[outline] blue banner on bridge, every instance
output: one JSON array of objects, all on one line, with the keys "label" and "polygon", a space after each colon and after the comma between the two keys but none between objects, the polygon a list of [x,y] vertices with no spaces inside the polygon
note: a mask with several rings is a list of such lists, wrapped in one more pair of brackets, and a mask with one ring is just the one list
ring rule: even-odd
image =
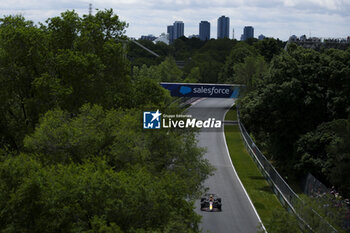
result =
[{"label": "blue banner on bridge", "polygon": [[242,86],[241,85],[219,84],[207,84],[185,83],[169,83],[161,82],[160,85],[164,88],[170,91],[171,96],[188,97],[196,97],[229,98],[238,98],[239,91]]}]

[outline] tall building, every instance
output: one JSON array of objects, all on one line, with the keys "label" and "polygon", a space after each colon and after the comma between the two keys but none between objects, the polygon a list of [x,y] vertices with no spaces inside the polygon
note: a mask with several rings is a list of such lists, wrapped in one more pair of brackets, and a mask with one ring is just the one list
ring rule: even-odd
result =
[{"label": "tall building", "polygon": [[210,23],[207,21],[201,21],[199,25],[199,36],[200,40],[210,40]]},{"label": "tall building", "polygon": [[266,37],[262,34],[261,34],[258,36],[258,40],[262,40]]},{"label": "tall building", "polygon": [[180,36],[184,36],[184,23],[181,21],[175,21],[173,25],[173,39],[176,40],[176,39],[182,37]]},{"label": "tall building", "polygon": [[229,38],[229,17],[222,16],[218,18],[217,29],[217,38]]},{"label": "tall building", "polygon": [[173,34],[174,30],[174,29],[173,25],[169,25],[168,27],[167,25],[167,30],[169,42],[172,43],[174,39],[174,32]]},{"label": "tall building", "polygon": [[243,36],[242,34],[241,40],[246,40],[250,38],[254,38],[254,28],[251,26],[245,26],[243,32]]}]

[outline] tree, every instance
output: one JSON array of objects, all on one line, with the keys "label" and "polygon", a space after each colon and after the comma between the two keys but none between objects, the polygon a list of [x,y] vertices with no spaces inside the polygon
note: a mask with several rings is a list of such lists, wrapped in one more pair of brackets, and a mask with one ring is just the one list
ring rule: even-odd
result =
[{"label": "tree", "polygon": [[265,59],[267,62],[271,62],[272,58],[275,56],[280,54],[281,53],[284,46],[284,43],[278,39],[277,40],[272,38],[265,38],[262,40],[260,40],[253,45]]},{"label": "tree", "polygon": [[1,130],[0,143],[11,145],[13,149],[21,149],[24,135],[32,131],[40,116],[50,109],[56,107],[60,107],[76,113],[82,105],[88,102],[102,105],[106,107],[132,107],[132,98],[127,90],[132,90],[131,81],[129,75],[129,65],[125,57],[125,51],[119,40],[125,39],[124,32],[126,24],[120,21],[118,16],[114,15],[112,10],[99,11],[94,15],[86,15],[81,18],[73,11],[64,12],[58,17],[47,20],[47,25],[35,26],[31,21],[27,21],[21,16],[9,16],[0,20],[0,45],[1,49],[0,60],[1,67],[0,76],[1,91],[0,98],[1,109],[0,126]]},{"label": "tree", "polygon": [[296,155],[295,159],[298,161],[295,166],[301,174],[305,174],[306,171],[310,172],[328,184],[336,186],[338,190],[342,192],[343,195],[348,196],[350,195],[350,184],[347,178],[349,174],[348,169],[350,165],[350,154],[348,149],[350,141],[349,134],[350,136],[350,119],[347,120],[343,119],[339,119],[329,122],[323,123],[316,128],[316,130],[310,132],[300,137],[296,144]]},{"label": "tree", "polygon": [[[297,174],[294,167],[296,162],[294,152],[295,144],[301,136],[313,130],[322,123],[336,119],[342,119],[347,118],[347,109],[350,104],[349,99],[343,97],[350,96],[349,88],[350,86],[349,79],[350,70],[349,63],[344,61],[349,55],[349,51],[338,51],[330,50],[324,53],[320,53],[312,50],[294,46],[289,46],[287,52],[283,52],[272,60],[269,71],[264,79],[264,83],[255,90],[249,93],[240,101],[241,105],[241,118],[250,132],[254,135],[258,142],[263,142],[260,146],[265,144],[264,150],[274,159],[281,172],[292,176]],[[335,82],[342,83],[342,85],[336,85]]]},{"label": "tree", "polygon": [[192,68],[190,72],[186,78],[185,78],[184,82],[191,83],[195,83],[199,81],[197,80],[201,80],[200,71],[199,67],[195,67],[193,68]]},{"label": "tree", "polygon": [[182,72],[177,66],[173,57],[167,57],[157,68],[159,80],[166,82],[180,82],[183,74]]},{"label": "tree", "polygon": [[128,53],[127,55],[130,61],[131,61],[131,65],[134,66],[141,67],[142,65],[151,66],[159,65],[168,55],[169,57],[170,50],[169,46],[162,42],[157,42],[159,43],[155,44],[151,41],[147,40],[138,40],[137,42],[141,44],[152,51],[161,56],[157,57],[139,46],[133,42],[129,42],[128,45]]},{"label": "tree", "polygon": [[43,100],[36,99],[35,90],[32,85],[35,79],[44,75],[47,71],[47,66],[50,60],[50,57],[47,51],[48,44],[47,43],[46,35],[30,21],[26,21],[22,16],[8,16],[0,20],[0,63],[1,67],[0,74],[0,120],[0,128],[2,129],[0,133],[0,142],[11,146],[16,149],[21,148],[23,138],[25,133],[31,131],[38,119],[38,113],[47,110],[40,107]]},{"label": "tree", "polygon": [[[204,189],[203,182],[214,169],[203,156],[203,149],[197,147],[195,134],[191,129],[181,131],[164,129],[157,131],[142,130],[143,110],[158,109],[180,114],[178,108],[166,109],[171,100],[168,92],[159,86],[159,81],[182,81],[182,71],[177,67],[174,59],[170,57],[157,66],[135,68],[131,78],[125,49],[120,41],[125,39],[124,32],[126,26],[110,9],[91,15],[79,16],[72,10],[50,19],[39,27],[19,16],[1,18],[0,27],[0,144],[0,229],[6,232],[199,232],[200,217],[194,212],[194,201]],[[199,70],[194,69],[194,76]]]},{"label": "tree", "polygon": [[35,157],[44,164],[60,164],[81,163],[96,156],[105,157],[106,161],[118,171],[130,166],[139,165],[146,166],[153,174],[157,176],[166,172],[175,173],[183,179],[182,187],[187,195],[194,195],[201,189],[200,185],[210,173],[212,169],[207,160],[203,159],[203,150],[197,147],[194,133],[187,131],[169,131],[165,129],[156,131],[146,131],[142,130],[142,122],[140,118],[143,113],[139,110],[118,111],[113,109],[109,110],[104,110],[101,106],[95,105],[84,105],[80,110],[77,116],[73,117],[67,112],[59,109],[47,112],[36,129],[33,134],[26,137],[24,143],[26,150],[31,153],[36,153]]},{"label": "tree", "polygon": [[139,81],[143,79],[150,79],[157,82],[181,82],[183,73],[182,70],[177,67],[175,60],[171,57],[167,57],[165,60],[158,65],[154,66],[148,67],[144,65],[139,68],[138,67],[134,67],[133,73],[133,79]]},{"label": "tree", "polygon": [[[124,35],[127,24],[119,20],[118,16],[114,14],[112,9],[99,11],[94,15],[85,15],[81,18],[73,11],[68,11],[61,14],[61,17],[55,17],[47,20],[47,28],[43,24],[42,28],[49,34],[50,43],[55,54],[55,58],[51,73],[55,76],[59,78],[65,87],[72,88],[73,92],[68,96],[62,107],[67,107],[71,111],[77,111],[81,105],[87,102],[96,103],[106,106],[130,106],[130,101],[126,90],[131,88],[129,76],[129,67],[125,57],[126,53],[120,41],[127,39]],[[85,83],[90,86],[81,86]],[[73,98],[76,102],[70,102]],[[73,71],[77,73],[70,73]]]},{"label": "tree", "polygon": [[116,172],[101,159],[96,158],[83,164],[77,164],[50,166],[43,166],[28,155],[23,154],[16,157],[10,157],[0,164],[0,183],[1,187],[0,194],[0,203],[1,211],[0,218],[1,230],[8,232],[71,232],[99,230],[103,229],[112,232],[164,232],[173,229],[182,229],[188,232],[198,232],[199,217],[193,211],[192,203],[188,202],[184,199],[178,177],[174,174],[155,177],[145,168],[134,166],[129,168],[124,171]]},{"label": "tree", "polygon": [[60,17],[55,17],[51,18],[46,21],[47,26],[42,24],[42,28],[49,34],[50,47],[56,52],[60,49],[74,49],[76,45],[75,43],[79,36],[78,34],[81,28],[82,20],[79,16],[75,11],[67,11],[62,13]]},{"label": "tree", "polygon": [[205,41],[201,41],[200,39],[194,37],[189,39],[183,36],[177,39],[170,45],[171,49],[171,55],[177,60],[187,61],[193,54],[196,51],[201,48],[205,45]]},{"label": "tree", "polygon": [[168,91],[161,87],[160,84],[151,78],[144,77],[135,83],[134,106],[145,108],[149,106],[158,106],[158,108],[160,108],[164,107],[168,104],[170,104],[172,99]]},{"label": "tree", "polygon": [[216,83],[218,80],[218,71],[220,70],[221,64],[221,63],[216,60],[212,57],[211,52],[207,51],[208,52],[199,53],[195,54],[193,58],[192,68],[191,69],[194,67],[199,67],[200,73],[200,78],[199,82],[206,83]]},{"label": "tree", "polygon": [[220,71],[218,79],[219,79],[219,82],[226,83],[234,83],[233,77],[235,76],[234,69],[234,65],[241,63],[243,63],[245,58],[250,56],[254,56],[257,54],[254,48],[245,43],[237,43],[232,49],[230,53],[226,58],[226,60]]},{"label": "tree", "polygon": [[251,90],[255,88],[260,84],[263,82],[263,76],[267,71],[268,66],[263,57],[259,56],[251,56],[245,58],[243,63],[241,63],[235,64],[233,68],[235,76],[233,78],[233,83],[238,83],[247,85],[246,86],[247,90]]}]

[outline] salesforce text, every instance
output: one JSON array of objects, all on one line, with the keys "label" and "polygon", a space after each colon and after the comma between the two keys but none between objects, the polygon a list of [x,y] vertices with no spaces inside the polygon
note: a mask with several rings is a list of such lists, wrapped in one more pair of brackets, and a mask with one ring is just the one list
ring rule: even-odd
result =
[{"label": "salesforce text", "polygon": [[214,94],[223,94],[228,95],[230,93],[230,89],[228,88],[220,88],[214,87],[210,88],[206,88],[202,86],[203,87],[197,88],[193,88],[193,93],[196,93],[201,94],[201,93],[213,95]]}]

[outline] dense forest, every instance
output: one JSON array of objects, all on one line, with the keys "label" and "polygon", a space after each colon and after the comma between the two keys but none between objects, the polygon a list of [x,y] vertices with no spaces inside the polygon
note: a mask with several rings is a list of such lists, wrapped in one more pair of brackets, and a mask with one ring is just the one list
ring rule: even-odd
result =
[{"label": "dense forest", "polygon": [[350,197],[350,147],[350,49],[345,51],[332,49],[319,52],[309,49],[304,49],[292,44],[287,51],[273,58],[266,73],[258,79],[252,78],[251,83],[257,83],[245,97],[240,100],[242,119],[246,126],[266,153],[284,175],[299,180],[305,176],[308,171],[329,186],[333,185],[344,196]]},{"label": "dense forest", "polygon": [[[242,121],[259,146],[282,174],[290,179],[301,180],[308,171],[328,185],[334,185],[345,196],[350,196],[350,116],[350,49],[345,51],[332,49],[316,51],[291,44],[284,51],[285,43],[277,39],[267,38],[263,40],[250,39],[243,42],[227,39],[201,41],[196,38],[181,37],[169,45],[143,40],[137,41],[161,56],[156,57],[129,41],[125,34],[127,23],[123,22],[110,10],[104,10],[92,15],[79,16],[75,11],[67,11],[40,24],[35,24],[21,16],[7,16],[0,19],[0,224],[3,232],[199,232],[200,216],[194,212],[194,201],[204,191],[203,182],[213,171],[213,167],[203,157],[203,149],[196,146],[195,131],[142,130],[142,111],[153,109],[172,111],[181,111],[167,91],[160,87],[158,81],[181,82],[234,83],[247,85],[239,102]],[[184,67],[176,65],[180,60]]]},{"label": "dense forest", "polygon": [[[142,110],[165,109],[173,100],[157,82],[152,72],[132,71],[127,48],[123,43],[127,38],[124,34],[126,25],[109,9],[90,15],[79,16],[73,11],[64,12],[58,17],[50,18],[44,24],[36,25],[21,16],[8,16],[0,19],[0,169],[0,232],[198,232],[199,217],[193,210],[193,202],[203,190],[202,183],[213,169],[203,157],[203,150],[197,147],[194,132],[186,131],[147,131],[142,129]],[[178,111],[173,105],[171,111]]]}]

